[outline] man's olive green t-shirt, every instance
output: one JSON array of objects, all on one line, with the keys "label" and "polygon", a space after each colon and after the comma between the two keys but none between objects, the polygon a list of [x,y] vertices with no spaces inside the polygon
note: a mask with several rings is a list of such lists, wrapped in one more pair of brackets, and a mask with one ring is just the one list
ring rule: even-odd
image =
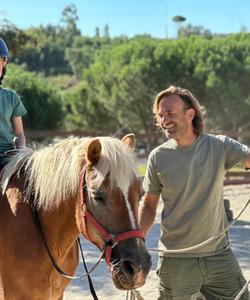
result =
[{"label": "man's olive green t-shirt", "polygon": [[14,134],[11,121],[13,117],[17,117],[22,116],[26,114],[26,110],[21,100],[17,94],[14,91],[0,87],[0,153],[3,153],[14,148],[13,143]]},{"label": "man's olive green t-shirt", "polygon": [[[202,134],[193,144],[185,147],[177,145],[176,141],[172,139],[154,149],[149,156],[146,173],[144,180],[144,189],[147,194],[161,195],[164,205],[162,213],[161,230],[161,235],[159,245],[160,249],[164,250],[181,249],[196,245],[223,231],[227,225],[227,220],[223,200],[223,183],[225,171],[232,167],[237,165],[242,166],[249,151],[248,147],[226,136],[217,136],[206,134]],[[230,246],[227,233],[214,241],[200,248],[184,254],[166,254],[169,256],[207,256],[219,253]]]}]

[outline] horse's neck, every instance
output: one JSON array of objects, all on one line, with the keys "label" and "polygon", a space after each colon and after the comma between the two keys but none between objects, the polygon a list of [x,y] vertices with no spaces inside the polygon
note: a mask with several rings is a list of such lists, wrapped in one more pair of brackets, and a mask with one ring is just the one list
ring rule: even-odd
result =
[{"label": "horse's neck", "polygon": [[65,251],[75,243],[79,233],[76,222],[76,205],[75,200],[71,199],[68,201],[63,202],[58,208],[53,209],[49,211],[43,211],[41,214],[41,221],[44,228],[45,233],[46,237],[51,244],[56,243],[57,247],[60,247],[60,250]]}]

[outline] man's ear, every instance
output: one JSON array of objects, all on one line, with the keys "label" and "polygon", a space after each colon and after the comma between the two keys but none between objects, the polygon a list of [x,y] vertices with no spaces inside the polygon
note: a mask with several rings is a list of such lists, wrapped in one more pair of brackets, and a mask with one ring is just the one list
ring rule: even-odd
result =
[{"label": "man's ear", "polygon": [[123,142],[123,143],[132,149],[135,150],[136,143],[135,134],[131,133],[126,135],[120,140]]},{"label": "man's ear", "polygon": [[186,115],[189,120],[193,120],[195,116],[195,110],[192,108],[191,108],[187,110]]}]

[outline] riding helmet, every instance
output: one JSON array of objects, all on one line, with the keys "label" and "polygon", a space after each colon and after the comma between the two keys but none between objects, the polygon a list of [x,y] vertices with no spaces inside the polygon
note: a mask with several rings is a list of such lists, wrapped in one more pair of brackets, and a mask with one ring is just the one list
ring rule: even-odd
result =
[{"label": "riding helmet", "polygon": [[8,48],[5,42],[1,37],[0,39],[0,57],[6,57],[7,59],[8,55]]}]

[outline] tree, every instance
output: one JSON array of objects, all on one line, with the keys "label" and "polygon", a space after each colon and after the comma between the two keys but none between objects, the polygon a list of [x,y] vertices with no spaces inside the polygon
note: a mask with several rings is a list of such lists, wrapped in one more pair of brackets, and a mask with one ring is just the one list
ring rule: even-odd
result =
[{"label": "tree", "polygon": [[15,58],[15,63],[20,64],[25,64],[27,70],[42,73],[47,76],[48,75],[56,75],[66,73],[72,73],[71,69],[67,60],[65,56],[65,52],[67,48],[67,43],[65,40],[65,35],[62,34],[61,30],[65,30],[57,26],[55,26],[50,24],[45,27],[41,26],[36,28],[32,28],[28,29],[25,33],[27,38],[25,45],[18,54]]},{"label": "tree", "polygon": [[205,99],[207,103],[207,108],[209,116],[209,126],[217,129],[228,130],[237,130],[241,128],[245,130],[250,130],[250,105],[249,100],[250,96],[248,84],[250,73],[250,51],[249,34],[240,33],[242,34],[228,36],[223,38],[215,38],[203,54],[203,62],[202,71],[206,73]]},{"label": "tree", "polygon": [[187,19],[185,17],[178,15],[175,16],[171,19],[175,22],[180,23],[185,21]]},{"label": "tree", "polygon": [[80,31],[77,27],[77,22],[79,19],[77,12],[76,6],[73,4],[70,5],[65,7],[62,13],[62,17],[61,20],[66,26],[67,31],[73,36],[80,35]]},{"label": "tree", "polygon": [[14,58],[18,55],[25,45],[26,41],[27,43],[28,38],[24,31],[23,31],[19,29],[11,22],[6,19],[3,19],[0,26],[1,36],[4,39],[8,46],[9,50],[13,57]]},{"label": "tree", "polygon": [[100,28],[97,26],[95,29],[95,37],[99,38],[100,36]]},{"label": "tree", "polygon": [[109,113],[116,116],[117,120],[116,126],[113,130],[114,132],[125,126],[127,130],[148,133],[149,142],[151,143],[152,133],[154,133],[153,117],[151,111],[153,95],[155,94],[156,88],[154,75],[156,66],[153,55],[156,44],[153,40],[143,37],[138,37],[127,43],[103,49],[93,63],[86,72],[84,78],[87,83],[87,88],[94,93],[93,98],[103,105]]},{"label": "tree", "polygon": [[94,61],[99,52],[105,47],[111,47],[110,43],[110,39],[103,37],[99,37],[95,36],[94,38],[86,37],[76,37],[73,43],[72,47],[66,48],[66,59],[68,60],[72,70],[77,79],[82,79],[83,74],[89,67]]},{"label": "tree", "polygon": [[117,123],[117,119],[115,115],[106,108],[103,103],[99,101],[95,94],[92,90],[88,88],[87,84],[83,82],[74,90],[69,92],[64,95],[64,100],[65,120],[64,125],[67,130],[78,130],[93,131],[101,135],[109,135],[111,131],[112,133],[114,128]]},{"label": "tree", "polygon": [[105,24],[104,29],[104,37],[109,38],[110,36],[109,29],[109,25],[107,24]]},{"label": "tree", "polygon": [[206,29],[202,26],[193,26],[192,24],[188,24],[185,26],[181,26],[178,31],[178,37],[187,37],[193,35],[200,35],[208,38],[212,38],[212,32],[211,34],[210,30]]},{"label": "tree", "polygon": [[[250,95],[249,91],[250,65],[250,34],[243,32],[236,34],[220,36],[211,35],[201,26],[187,26],[182,37],[178,39],[169,40],[152,38],[148,35],[135,36],[131,38],[124,36],[109,38],[102,36],[88,37],[79,35],[71,36],[65,27],[48,25],[30,29],[23,31],[27,40],[17,52],[15,62],[22,64],[29,70],[33,70],[47,76],[73,72],[76,78],[77,87],[63,93],[66,113],[65,124],[66,128],[88,130],[92,128],[101,133],[112,133],[125,127],[129,130],[147,134],[152,145],[156,139],[157,133],[151,109],[153,101],[156,94],[170,85],[182,86],[192,91],[206,108],[207,112],[207,128],[211,130],[222,129],[227,130],[250,129]],[[46,100],[50,97],[45,91],[46,85],[40,76],[28,73],[22,68],[11,81],[13,88],[17,87],[23,94],[25,99],[40,99],[40,93]],[[53,88],[49,94],[58,99]],[[39,94],[33,97],[32,88]],[[7,80],[13,75],[9,71]],[[28,103],[31,112],[34,107]],[[24,94],[22,85],[26,89]],[[40,121],[36,120],[32,124]]]}]

